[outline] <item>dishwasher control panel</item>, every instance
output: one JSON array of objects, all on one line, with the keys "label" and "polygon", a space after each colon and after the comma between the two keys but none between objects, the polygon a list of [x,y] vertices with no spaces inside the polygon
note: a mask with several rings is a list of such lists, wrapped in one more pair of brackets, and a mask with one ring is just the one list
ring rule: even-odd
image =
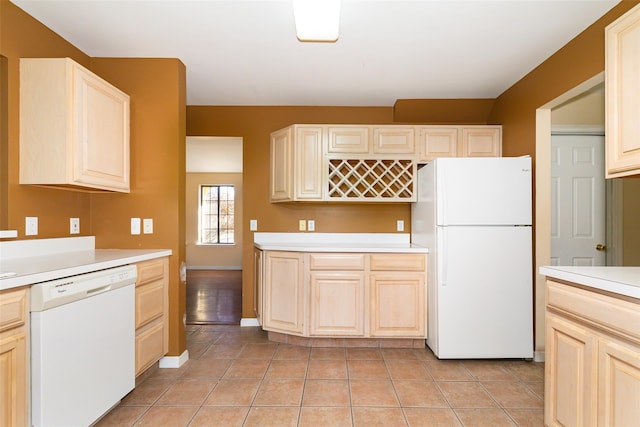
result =
[{"label": "dishwasher control panel", "polygon": [[35,284],[31,288],[31,311],[42,311],[105,292],[125,286],[134,284],[137,277],[137,270],[135,265],[124,266],[112,268]]}]

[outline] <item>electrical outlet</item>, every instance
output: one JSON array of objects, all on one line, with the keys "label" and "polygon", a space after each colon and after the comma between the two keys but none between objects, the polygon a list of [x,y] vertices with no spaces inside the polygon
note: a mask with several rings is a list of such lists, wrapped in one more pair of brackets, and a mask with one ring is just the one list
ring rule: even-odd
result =
[{"label": "electrical outlet", "polygon": [[299,220],[299,231],[306,231],[306,220]]},{"label": "electrical outlet", "polygon": [[143,233],[146,234],[153,234],[153,219],[151,218],[146,218],[144,219],[143,220]]},{"label": "electrical outlet", "polygon": [[70,234],[79,234],[80,232],[80,222],[79,218],[70,218]]},{"label": "electrical outlet", "polygon": [[311,232],[314,231],[315,231],[315,221],[313,220],[308,220],[307,223],[307,230]]},{"label": "electrical outlet", "polygon": [[139,218],[131,218],[131,234],[133,235],[137,235],[141,234],[141,219]]},{"label": "electrical outlet", "polygon": [[25,217],[25,235],[37,235],[38,233],[38,217]]},{"label": "electrical outlet", "polygon": [[404,231],[404,221],[402,220],[397,220],[397,231]]},{"label": "electrical outlet", "polygon": [[257,231],[258,229],[258,221],[255,219],[251,219],[250,222],[250,231]]}]

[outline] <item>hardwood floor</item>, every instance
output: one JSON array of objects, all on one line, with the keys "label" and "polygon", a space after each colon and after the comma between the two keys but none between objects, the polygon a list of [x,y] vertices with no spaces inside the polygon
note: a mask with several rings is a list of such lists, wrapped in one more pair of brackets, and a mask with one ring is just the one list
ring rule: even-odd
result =
[{"label": "hardwood floor", "polygon": [[187,285],[186,306],[187,324],[197,325],[212,324],[240,324],[242,313],[242,271],[238,270],[187,270]]}]

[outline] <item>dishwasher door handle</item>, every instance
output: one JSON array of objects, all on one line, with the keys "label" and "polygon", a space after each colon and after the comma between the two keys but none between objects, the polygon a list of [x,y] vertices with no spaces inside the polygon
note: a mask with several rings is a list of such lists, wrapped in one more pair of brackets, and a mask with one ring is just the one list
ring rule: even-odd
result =
[{"label": "dishwasher door handle", "polygon": [[87,289],[86,295],[92,295],[100,293],[107,291],[111,289],[111,285],[109,284],[103,286],[88,290]]}]

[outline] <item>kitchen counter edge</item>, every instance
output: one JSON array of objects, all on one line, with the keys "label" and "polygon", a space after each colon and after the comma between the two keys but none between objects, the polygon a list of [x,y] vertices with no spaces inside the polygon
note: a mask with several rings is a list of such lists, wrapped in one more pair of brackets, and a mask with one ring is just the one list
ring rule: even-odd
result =
[{"label": "kitchen counter edge", "polygon": [[587,266],[577,267],[568,266],[564,267],[560,266],[545,266],[539,268],[539,273],[553,279],[561,280],[600,290],[614,293],[633,298],[640,299],[640,267],[591,267]]},{"label": "kitchen counter edge", "polygon": [[406,245],[402,244],[396,245],[390,244],[372,245],[325,244],[309,243],[254,243],[254,247],[261,250],[268,251],[314,252],[351,253],[428,253],[428,248],[415,245]]},{"label": "kitchen counter edge", "polygon": [[0,279],[0,291],[25,286],[29,286],[38,283],[91,272],[140,262],[172,255],[172,250],[168,249],[98,249],[91,251],[86,251],[86,253],[94,253],[89,257],[95,260],[94,262],[84,263],[62,267],[58,269],[50,269],[42,271]]}]

